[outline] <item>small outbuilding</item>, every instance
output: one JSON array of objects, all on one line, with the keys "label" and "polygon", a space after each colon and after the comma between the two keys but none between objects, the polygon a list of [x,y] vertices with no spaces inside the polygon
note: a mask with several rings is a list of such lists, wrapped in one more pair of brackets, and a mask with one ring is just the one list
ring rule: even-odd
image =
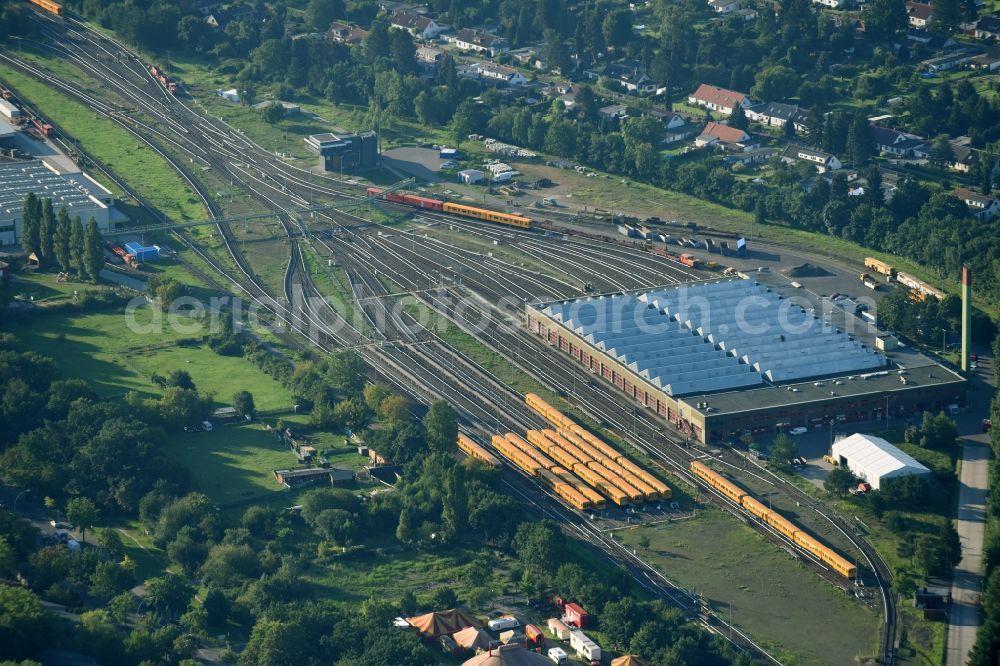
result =
[{"label": "small outbuilding", "polygon": [[831,455],[838,464],[849,468],[854,475],[867,482],[875,490],[879,490],[883,481],[904,476],[930,474],[930,470],[911,456],[882,438],[860,433],[856,433],[833,443]]},{"label": "small outbuilding", "polygon": [[485,178],[485,172],[474,169],[468,169],[458,172],[458,177],[463,184],[474,184],[483,181]]}]

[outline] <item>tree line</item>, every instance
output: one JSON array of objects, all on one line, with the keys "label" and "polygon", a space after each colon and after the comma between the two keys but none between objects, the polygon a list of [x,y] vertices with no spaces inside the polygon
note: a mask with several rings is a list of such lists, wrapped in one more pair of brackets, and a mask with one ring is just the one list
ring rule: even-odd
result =
[{"label": "tree line", "polygon": [[22,211],[22,231],[21,246],[27,256],[35,255],[41,268],[57,268],[66,273],[74,273],[81,279],[88,279],[96,283],[100,272],[105,263],[100,233],[96,219],[91,216],[85,228],[79,215],[71,221],[65,207],[55,212],[50,198],[40,199],[34,192],[26,194]]}]

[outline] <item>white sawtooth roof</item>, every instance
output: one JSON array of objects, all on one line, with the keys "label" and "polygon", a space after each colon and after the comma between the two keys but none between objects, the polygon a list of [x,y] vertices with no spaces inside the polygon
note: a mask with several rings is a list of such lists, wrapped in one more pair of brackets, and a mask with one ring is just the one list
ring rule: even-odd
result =
[{"label": "white sawtooth roof", "polygon": [[875,489],[879,489],[882,479],[918,474],[929,474],[930,470],[906,453],[882,438],[866,434],[856,433],[834,443],[832,447],[832,456],[836,459],[846,459],[849,469],[857,476],[865,480]]}]

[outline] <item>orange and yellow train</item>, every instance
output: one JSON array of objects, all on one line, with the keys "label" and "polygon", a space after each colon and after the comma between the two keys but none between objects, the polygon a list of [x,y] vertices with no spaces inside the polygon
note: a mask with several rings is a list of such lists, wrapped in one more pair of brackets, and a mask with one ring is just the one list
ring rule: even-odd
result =
[{"label": "orange and yellow train", "polygon": [[62,6],[50,0],[28,0],[33,4],[57,16],[62,16]]},{"label": "orange and yellow train", "polygon": [[693,461],[690,466],[691,471],[710,486],[726,496],[729,500],[745,509],[838,573],[846,578],[853,579],[857,575],[856,566],[831,549],[823,545],[809,534],[775,511],[765,506],[759,501],[741,488],[699,461]]}]

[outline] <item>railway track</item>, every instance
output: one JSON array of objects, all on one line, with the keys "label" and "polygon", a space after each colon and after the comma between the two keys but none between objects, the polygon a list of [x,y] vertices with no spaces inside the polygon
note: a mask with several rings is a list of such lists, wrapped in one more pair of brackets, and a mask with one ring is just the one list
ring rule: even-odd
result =
[{"label": "railway track", "polygon": [[[420,400],[440,394],[453,401],[464,417],[488,433],[487,423],[493,422],[493,430],[525,428],[531,425],[530,415],[487,410],[497,390],[505,390],[499,379],[485,377],[475,364],[457,357],[438,341],[420,339],[403,316],[385,310],[390,297],[373,272],[387,269],[382,255],[386,253],[407,270],[399,271],[393,281],[412,291],[421,288],[419,283],[432,277],[422,266],[437,266],[439,279],[449,260],[465,267],[464,281],[487,298],[508,295],[501,289],[501,268],[507,271],[517,267],[499,265],[493,278],[481,270],[483,261],[452,247],[437,247],[431,258],[426,255],[430,243],[422,243],[419,254],[413,237],[409,255],[404,243],[390,243],[391,238],[365,237],[370,252],[353,266],[358,276],[354,298],[371,319],[379,314],[389,325],[386,329],[400,340],[384,346],[376,344],[318,304],[321,296],[306,272],[290,216],[278,218],[289,241],[290,255],[283,282],[285,293],[278,297],[268,294],[235,246],[231,231],[220,225],[223,242],[237,269],[236,273],[188,239],[189,246],[232,285],[326,353],[342,347],[355,347],[370,364],[391,369],[386,378]],[[332,185],[315,183],[294,171],[275,165],[272,157],[231,129],[205,120],[182,101],[161,90],[152,93],[145,66],[122,45],[114,46],[128,58],[130,73],[109,74],[103,78],[135,77],[134,90],[116,88],[142,104],[148,113],[166,120],[188,112],[199,120],[179,134],[188,138],[162,137],[162,132],[146,123],[131,122],[93,96],[65,91],[100,112],[108,115],[150,146],[163,139],[172,147],[243,184],[257,200],[281,212],[305,201],[299,193],[346,197],[354,196]],[[634,418],[631,434],[621,415],[631,408],[605,391],[596,399],[578,385],[580,371],[548,358],[539,364],[539,358],[553,356],[544,352],[535,357],[534,373],[576,399],[584,411],[611,426],[631,444],[683,478],[685,473],[675,457],[681,454],[664,445],[662,450],[646,442],[659,442],[659,425],[646,417]],[[502,280],[524,300],[533,300],[540,293],[563,298],[577,288],[570,282],[518,274],[513,281],[508,273]],[[611,262],[636,262],[635,254],[617,248],[600,250],[573,248],[574,260],[562,260],[568,278],[574,267],[586,274]],[[553,509],[546,501],[544,510],[564,516],[564,523],[620,561],[630,561],[618,545],[593,529],[586,519],[568,520],[572,513],[557,503]],[[517,363],[525,363],[524,347],[538,348],[524,333],[515,333],[511,338],[493,337],[493,346]],[[162,148],[155,149],[190,182],[215,218],[219,210],[195,175]],[[645,587],[666,593],[662,576],[632,561],[627,567]],[[535,236],[515,240],[539,260],[552,259],[546,244]],[[297,288],[310,304],[298,312],[291,306]],[[610,281],[625,288],[627,273],[619,270]],[[359,218],[332,214],[328,217],[356,225]],[[445,218],[443,222],[474,229],[468,221]],[[644,268],[636,268],[632,279],[642,283]],[[466,385],[468,376],[477,377],[476,386]],[[233,150],[232,145],[252,152],[251,156]],[[682,448],[679,442],[664,438],[669,445]],[[463,299],[488,313],[481,303]],[[673,273],[673,280],[681,279],[684,271]],[[157,104],[170,111],[160,116]],[[671,275],[665,268],[660,273],[669,280]],[[76,54],[86,61],[86,50]],[[745,645],[755,646],[747,636]],[[46,82],[55,85],[51,76]]]}]

